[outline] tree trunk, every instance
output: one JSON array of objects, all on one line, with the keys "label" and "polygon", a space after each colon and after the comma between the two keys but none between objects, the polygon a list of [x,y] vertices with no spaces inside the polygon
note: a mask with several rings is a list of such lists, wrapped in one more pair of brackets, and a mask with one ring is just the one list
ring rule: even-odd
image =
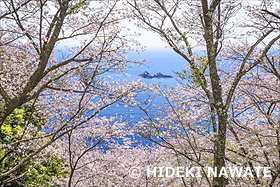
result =
[{"label": "tree trunk", "polygon": [[[213,12],[219,4],[221,2],[218,0],[213,0],[209,8],[207,0],[202,0],[203,15],[204,21],[204,36],[206,43],[208,62],[210,72],[210,76],[212,91],[213,100],[217,115],[218,119],[218,132],[215,133],[214,142],[214,165],[217,169],[218,175],[214,177],[213,184],[214,187],[222,187],[226,186],[227,180],[223,177],[218,177],[219,174],[222,168],[225,167],[225,152],[227,120],[227,113],[225,105],[223,103],[222,94],[222,89],[220,83],[220,79],[217,70],[216,58],[217,52],[217,46],[214,41],[213,22]],[[215,126],[217,124],[212,124]]]},{"label": "tree trunk", "polygon": [[[221,112],[223,114],[219,115],[218,113],[218,131],[216,137],[215,135],[214,150],[214,167],[218,168],[217,169],[217,174],[219,175],[220,172],[222,167],[225,167],[225,152],[226,136],[227,116],[225,111],[225,113]],[[213,184],[214,187],[222,187],[226,186],[227,182],[227,181],[224,177],[220,177],[216,176],[218,177],[214,177]]]}]

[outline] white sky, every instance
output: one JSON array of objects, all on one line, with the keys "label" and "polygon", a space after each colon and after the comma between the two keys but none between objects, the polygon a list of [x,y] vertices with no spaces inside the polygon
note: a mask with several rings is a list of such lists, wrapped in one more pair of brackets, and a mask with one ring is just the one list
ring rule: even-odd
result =
[{"label": "white sky", "polygon": [[[141,36],[137,37],[135,37],[142,45],[147,47],[147,49],[159,49],[166,48],[167,44],[167,43],[163,41],[159,34],[136,27],[132,22],[129,22],[126,20],[122,22],[122,24],[130,29],[129,33],[131,33],[133,34],[134,32],[141,33]],[[254,4],[261,2],[258,0],[246,0],[242,3],[247,4],[245,3]],[[71,45],[75,45],[76,42],[74,41],[69,43],[69,41],[65,41],[67,42],[60,44],[68,46]],[[244,16],[244,12],[239,12],[236,18],[243,19],[242,16]],[[277,8],[280,8],[280,0],[275,0],[276,2],[279,1],[279,7]],[[120,3],[120,6],[123,6],[122,3]]]},{"label": "white sky", "polygon": [[141,36],[136,38],[140,41],[140,43],[148,48],[152,48],[150,49],[157,48],[165,48],[166,45],[167,47],[167,43],[163,41],[159,34],[151,32],[152,31],[147,31],[142,29],[136,28],[136,32],[140,32],[141,34]]},{"label": "white sky", "polygon": [[[165,42],[163,40],[160,36],[159,34],[149,31],[136,27],[130,22],[126,21],[121,24],[123,24],[131,29],[131,33],[136,32],[141,33],[141,37],[137,37],[138,41],[142,43],[141,44],[147,47],[147,49],[162,48],[166,48],[167,45],[169,45]],[[252,5],[256,5],[260,4],[260,0],[243,0],[242,5],[242,6],[246,6],[248,4]],[[241,10],[238,13],[235,17],[230,20],[234,21],[239,20],[244,20],[245,12]],[[276,4],[278,11],[280,8],[280,0],[274,0],[275,6]],[[274,35],[270,35],[265,41],[269,41],[277,34],[272,34]],[[242,29],[238,28],[236,29],[237,33],[236,34]],[[252,42],[256,40],[255,38],[252,38],[250,39]],[[190,41],[192,44],[191,40]]]}]

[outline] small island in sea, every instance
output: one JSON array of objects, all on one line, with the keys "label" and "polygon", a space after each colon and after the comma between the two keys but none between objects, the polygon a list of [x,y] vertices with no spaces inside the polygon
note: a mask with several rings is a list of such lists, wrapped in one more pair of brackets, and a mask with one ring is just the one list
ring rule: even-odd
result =
[{"label": "small island in sea", "polygon": [[154,78],[173,78],[173,76],[169,75],[165,75],[159,72],[153,75],[152,76],[149,72],[145,71],[144,73],[137,75],[143,78],[151,79]]}]

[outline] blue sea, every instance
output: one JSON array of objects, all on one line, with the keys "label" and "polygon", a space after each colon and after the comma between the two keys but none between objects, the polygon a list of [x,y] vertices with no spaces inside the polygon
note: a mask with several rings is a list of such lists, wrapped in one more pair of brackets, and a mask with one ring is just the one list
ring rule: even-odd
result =
[{"label": "blue sea", "polygon": [[[151,84],[159,84],[163,88],[169,88],[174,87],[178,84],[180,79],[174,72],[180,72],[185,69],[186,62],[187,61],[180,56],[171,49],[161,48],[163,49],[149,49],[143,52],[139,53],[131,51],[127,54],[129,63],[129,69],[124,72],[131,76],[126,76],[122,74],[111,72],[107,72],[109,76],[116,80],[125,81],[123,80],[132,81],[137,81],[140,77],[140,81],[148,85]],[[118,102],[118,106],[115,104],[105,109],[98,114],[98,117],[102,117],[105,116],[109,118],[113,116],[113,117],[117,117],[117,121],[121,117],[122,121],[128,122],[128,128],[132,128],[136,123],[144,119],[148,119],[145,113],[137,107],[130,106],[126,107],[119,103]],[[152,102],[145,105],[149,111],[149,115],[153,118],[159,112],[152,108],[154,107],[150,107],[152,104],[161,107],[166,103],[166,99],[153,94],[149,92],[142,92],[137,95],[137,101],[145,101],[149,96],[152,100]],[[132,146],[135,147],[140,145],[143,146],[151,146],[155,144],[135,133],[126,136],[133,142]],[[138,75],[146,71],[153,75],[159,72],[165,75],[170,75],[174,78],[154,78],[150,79],[142,78]],[[100,145],[106,151],[108,147],[108,141]],[[143,60],[147,61],[139,67],[139,63],[132,63],[135,61],[139,61]],[[123,143],[122,139],[114,139],[112,142],[116,141],[120,144]],[[60,59],[64,55],[58,55],[57,58]],[[154,140],[161,141],[155,137],[153,137]],[[50,130],[46,127],[45,132],[47,132]],[[58,48],[63,52],[65,50],[62,48]],[[204,53],[197,51],[200,55]],[[92,143],[94,144],[94,142],[91,138],[89,141],[93,141]]]},{"label": "blue sea", "polygon": [[[169,88],[178,85],[177,75],[173,72],[178,72],[182,71],[185,67],[186,61],[181,57],[173,51],[169,49],[163,49],[159,50],[153,49],[155,50],[148,50],[139,54],[135,52],[131,52],[127,55],[129,60],[133,61],[136,60],[146,60],[147,62],[139,67],[138,64],[131,65],[131,67],[125,72],[131,75],[128,77],[124,75],[116,74],[113,73],[109,75],[115,79],[132,81],[136,81],[141,78],[141,81],[147,84],[159,84],[163,87]],[[109,117],[112,116],[122,116],[122,120],[128,122],[131,126],[146,117],[145,113],[136,107],[128,106],[130,107],[125,107],[121,105],[113,105],[102,111],[99,115],[100,117],[105,116]],[[160,106],[164,105],[165,99],[150,93],[140,93],[138,97],[139,101],[143,100],[150,96],[153,100],[153,104]],[[144,139],[139,135],[136,134],[127,136],[133,141],[133,146],[142,145],[154,145],[149,141]],[[150,79],[142,78],[137,75],[144,73],[142,72],[146,71],[153,75],[158,72],[160,72],[165,75],[170,75],[174,78],[154,78]],[[150,110],[150,115],[155,117],[157,111]],[[121,140],[118,141],[121,143]]]}]

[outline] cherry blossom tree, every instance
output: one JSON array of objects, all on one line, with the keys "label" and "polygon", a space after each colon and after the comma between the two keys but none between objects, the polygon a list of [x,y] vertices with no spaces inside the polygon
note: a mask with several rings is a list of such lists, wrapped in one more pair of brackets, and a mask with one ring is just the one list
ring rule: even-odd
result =
[{"label": "cherry blossom tree", "polygon": [[[10,131],[6,128],[11,115],[26,105],[30,110],[29,118],[21,121],[22,132],[9,134],[8,139],[12,139],[13,143],[1,142],[1,165],[8,160],[19,159],[0,173],[0,185],[5,186],[32,175],[32,169],[43,163],[47,163],[49,154],[53,151],[64,157],[69,166],[67,180],[54,181],[61,186],[214,186],[247,186],[251,184],[277,186],[279,182],[279,141],[279,55],[275,52],[279,46],[279,8],[273,1],[263,0],[253,4],[243,1],[202,0],[198,1],[180,0],[155,0],[151,1],[133,0],[126,2],[126,11],[121,11],[118,6],[119,1],[51,0],[2,0],[0,4],[0,39],[0,127],[2,134]],[[136,19],[137,26],[158,33],[171,49],[187,61],[186,70],[177,73],[181,79],[179,86],[166,90],[157,85],[151,85],[150,91],[165,98],[167,105],[158,107],[162,113],[154,118],[149,114],[149,110],[135,100],[136,94],[147,87],[142,83],[114,80],[108,75],[114,73],[125,73],[128,62],[124,54],[130,49],[129,39],[123,33],[124,28],[118,24],[123,18]],[[201,177],[157,178],[148,176],[144,173],[137,179],[132,178],[128,170],[135,165],[145,171],[147,167],[166,166],[196,166],[202,168]],[[140,107],[149,119],[140,121],[131,132],[127,130],[127,124],[113,114],[109,117],[99,117],[99,113],[118,102]],[[104,142],[110,142],[119,138],[125,139],[133,130],[161,146],[153,148],[131,148],[128,141],[124,141],[124,145],[120,146],[115,142],[104,152]],[[233,178],[225,176],[208,177],[206,168],[217,167],[218,173],[226,166],[247,166],[252,169],[252,177]],[[259,177],[254,166],[271,166],[272,178]],[[34,119],[38,111],[46,121],[43,126],[38,126]],[[197,48],[203,48],[203,53],[197,53]],[[16,158],[11,155],[21,155]]]},{"label": "cherry blossom tree", "polygon": [[[234,98],[231,108],[230,121],[228,129],[229,129],[231,135],[229,140],[228,153],[229,157],[232,157],[231,160],[240,164],[245,164],[251,167],[261,165],[271,167],[271,178],[265,182],[256,176],[256,173],[253,172],[254,178],[254,182],[259,185],[274,186],[279,186],[279,129],[278,131],[279,124],[279,94],[278,90],[279,84],[279,78],[271,73],[267,73],[265,69],[261,69],[264,64],[258,67],[258,71],[251,72],[247,75],[245,80],[240,83],[240,89]],[[236,161],[235,158],[239,158]]]},{"label": "cherry blossom tree", "polygon": [[[113,81],[107,73],[124,73],[127,68],[127,61],[124,55],[129,49],[128,38],[124,38],[118,23],[123,17],[119,12],[116,1],[105,2],[99,1],[67,0],[40,0],[36,1],[26,0],[14,0],[10,1],[1,1],[0,18],[1,23],[0,44],[0,126],[2,127],[11,113],[24,105],[31,106],[31,118],[34,114],[35,108],[43,114],[46,120],[46,126],[40,130],[32,120],[23,121],[25,130],[45,131],[45,135],[39,137],[34,135],[23,136],[11,145],[0,145],[7,148],[6,155],[0,155],[7,158],[21,146],[27,149],[36,144],[35,150],[23,152],[17,163],[0,174],[1,185],[6,185],[7,181],[11,182],[25,176],[26,172],[14,177],[23,165],[32,160],[41,159],[38,155],[59,139],[76,134],[74,131],[81,132],[87,130],[86,134],[80,134],[84,139],[98,137],[103,140],[111,135],[115,137],[123,126],[116,123],[111,123],[110,118],[98,118],[98,113],[117,102],[124,102],[131,105],[137,92],[145,86],[141,82]],[[72,146],[69,150],[76,149]],[[74,166],[70,165],[70,171]],[[45,159],[49,158],[45,154]],[[71,160],[70,164],[75,163]],[[34,167],[31,163],[30,168]],[[76,139],[68,139],[71,141]]]},{"label": "cherry blossom tree", "polygon": [[[258,72],[258,67],[265,62],[270,50],[277,46],[280,38],[279,31],[279,19],[277,3],[269,0],[260,1],[255,4],[244,1],[230,1],[214,0],[210,2],[206,0],[196,1],[181,1],[155,0],[151,2],[135,0],[126,2],[132,10],[132,16],[137,20],[135,25],[159,34],[170,48],[185,59],[187,63],[186,70],[177,73],[181,78],[186,80],[179,88],[171,89],[168,94],[159,88],[159,94],[166,98],[168,105],[166,118],[152,119],[138,123],[142,133],[144,128],[146,136],[153,141],[153,135],[161,136],[161,142],[154,141],[159,144],[183,155],[198,166],[204,166],[209,160],[209,154],[213,156],[213,162],[207,163],[217,168],[219,173],[229,159],[226,154],[227,140],[234,138],[233,128],[230,123],[232,110],[235,116],[239,112],[237,108],[231,108],[234,103],[240,104],[248,98],[240,97],[236,100],[236,96],[239,92],[239,86],[243,80],[250,79],[249,72]],[[225,176],[216,176],[213,180],[206,178],[206,183],[210,186],[226,186],[229,182]],[[199,47],[204,49],[204,55],[195,53]],[[149,116],[146,108],[141,109]],[[260,184],[260,181],[256,180],[256,184]],[[246,146],[250,146],[247,142]]]},{"label": "cherry blossom tree", "polygon": [[[152,174],[147,174],[147,168],[153,169],[160,166],[165,167],[169,167],[178,165],[178,161],[176,155],[169,151],[163,148],[149,147],[140,147],[129,149],[125,148],[122,146],[114,146],[104,154],[103,152],[97,149],[89,151],[84,155],[78,163],[75,174],[72,180],[72,186],[181,186],[183,178],[174,178],[162,177],[156,177]],[[134,174],[133,169],[137,168]]]}]

